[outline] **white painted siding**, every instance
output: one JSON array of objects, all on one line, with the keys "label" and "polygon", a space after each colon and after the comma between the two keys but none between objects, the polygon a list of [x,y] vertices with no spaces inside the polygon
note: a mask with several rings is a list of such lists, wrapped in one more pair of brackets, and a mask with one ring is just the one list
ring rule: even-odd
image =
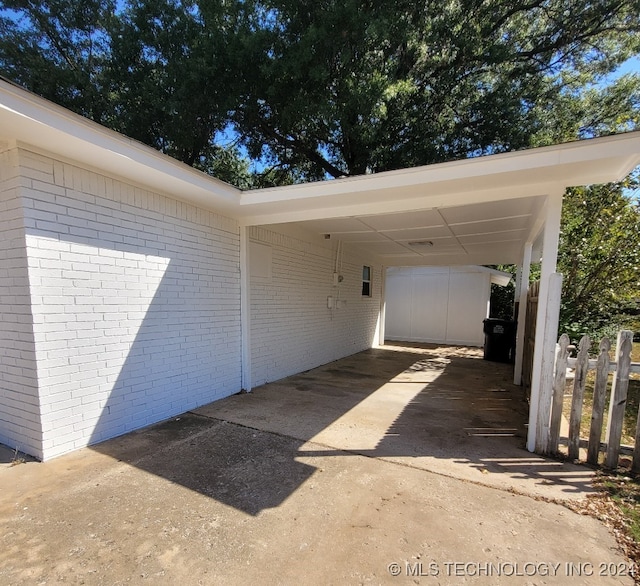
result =
[{"label": "white painted siding", "polygon": [[490,277],[488,273],[475,271],[471,268],[443,267],[388,268],[386,283],[386,317],[385,330],[387,339],[396,340],[478,346],[484,345],[484,338],[482,320],[487,316],[490,293]]},{"label": "white painted siding", "polygon": [[233,393],[240,389],[240,329],[239,230],[235,221],[94,172],[21,149],[19,166],[29,185],[23,189],[28,260],[43,429],[43,458],[47,458],[133,430]]},{"label": "white painted siding", "polygon": [[18,169],[18,151],[14,149],[0,152],[0,442],[42,458],[42,439],[34,343],[27,269],[22,201],[20,195],[22,181]]},{"label": "white painted siding", "polygon": [[[251,228],[249,235],[253,242],[271,249],[270,254],[259,247],[259,264],[271,259],[271,270],[254,262],[251,279],[250,301],[251,311],[252,377],[255,386],[282,378],[355,353],[371,347],[374,342],[380,307],[381,269],[374,261],[344,248],[341,273],[345,279],[334,287],[333,278],[336,255],[336,242],[323,240],[311,233],[289,233],[282,226]],[[372,297],[362,296],[362,265],[372,266]],[[333,297],[335,308],[328,308],[327,297]]]}]

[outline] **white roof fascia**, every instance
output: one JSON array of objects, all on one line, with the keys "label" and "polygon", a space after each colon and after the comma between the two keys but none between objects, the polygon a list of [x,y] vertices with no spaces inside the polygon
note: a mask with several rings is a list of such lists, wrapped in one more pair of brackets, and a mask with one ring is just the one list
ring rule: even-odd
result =
[{"label": "white roof fascia", "polygon": [[488,273],[490,276],[490,282],[502,286],[507,286],[512,279],[512,275],[508,273],[480,265],[449,265],[445,266],[439,265],[423,265],[414,267],[408,266],[388,266],[389,273],[400,273],[404,271],[418,271],[418,274],[426,270],[429,273],[437,274],[438,272],[442,274],[457,273]]},{"label": "white roof fascia", "polygon": [[525,197],[533,195],[543,196],[562,191],[569,186],[615,181],[624,178],[640,161],[640,131],[557,145],[376,174],[275,188],[243,192],[241,196],[242,223],[249,224],[288,222],[331,217],[339,217],[454,206]]},{"label": "white roof fascia", "polygon": [[8,138],[129,180],[202,207],[222,212],[246,225],[270,224],[314,219],[397,212],[471,204],[555,193],[569,186],[620,180],[640,162],[640,131],[527,150],[355,177],[244,192],[175,160],[147,146],[84,118],[8,82],[0,80],[0,138]]},{"label": "white roof fascia", "polygon": [[464,266],[452,266],[451,269],[455,271],[487,273],[490,275],[490,282],[500,286],[507,286],[512,279],[512,275],[506,272],[479,265],[466,265]]},{"label": "white roof fascia", "polygon": [[[243,192],[241,200],[243,205],[276,201],[303,199],[349,193],[363,192],[452,182],[462,182],[466,179],[478,180],[483,177],[517,174],[520,184],[532,181],[559,182],[567,186],[608,182],[621,179],[640,163],[640,131],[626,133],[524,150],[472,158],[405,169],[317,182],[247,191]],[[538,174],[541,169],[547,169],[549,175],[541,178]]]},{"label": "white roof fascia", "polygon": [[[310,220],[405,212],[429,209],[442,208],[536,196],[545,196],[560,189],[557,183],[538,182],[515,187],[510,185],[497,187],[490,189],[478,189],[466,188],[460,191],[433,193],[430,185],[412,188],[413,196],[406,192],[404,199],[402,190],[375,190],[360,193],[336,195],[322,202],[307,200],[289,200],[242,206],[241,224],[249,225],[272,224]],[[334,182],[327,180],[327,185]]]},{"label": "white roof fascia", "polygon": [[0,136],[14,139],[18,142],[89,166],[152,188],[157,191],[204,207],[237,215],[241,190],[205,174],[150,147],[91,121],[8,82],[0,79]]},{"label": "white roof fascia", "polygon": [[490,271],[491,275],[490,279],[492,283],[503,287],[507,286],[511,282],[513,278],[511,274],[496,270],[483,267],[485,270]]}]

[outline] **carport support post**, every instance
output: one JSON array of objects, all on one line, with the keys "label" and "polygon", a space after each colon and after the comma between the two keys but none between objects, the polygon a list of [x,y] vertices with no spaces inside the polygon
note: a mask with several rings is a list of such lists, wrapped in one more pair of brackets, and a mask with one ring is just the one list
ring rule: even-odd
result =
[{"label": "carport support post", "polygon": [[376,342],[378,346],[383,346],[385,342],[386,307],[386,281],[387,267],[383,266],[381,268],[381,285],[380,306],[377,331]]},{"label": "carport support post", "polygon": [[560,308],[562,284],[562,274],[555,273],[549,276],[549,284],[548,301],[546,306],[544,336],[542,346],[542,365],[540,373],[538,408],[536,427],[535,451],[540,454],[545,454],[549,453],[551,407],[553,400],[553,387],[556,343],[558,336],[558,320]]},{"label": "carport support post", "polygon": [[250,287],[249,264],[249,243],[248,228],[245,226],[240,226],[240,299],[241,331],[241,389],[247,392],[252,390],[251,371],[250,308]]},{"label": "carport support post", "polygon": [[532,251],[532,242],[527,242],[524,247],[522,263],[518,270],[518,277],[515,295],[519,302],[517,320],[517,331],[516,348],[514,370],[514,384],[522,385],[522,377],[525,337],[525,329],[527,305],[529,286],[530,270]]},{"label": "carport support post", "polygon": [[[556,268],[563,194],[564,190],[547,196],[545,208],[545,219],[542,246],[542,255],[540,286],[536,322],[536,330],[532,374],[527,449],[531,452],[545,453],[548,446],[550,420],[544,418],[550,409],[553,370],[560,302],[557,287],[557,278],[552,278]],[[551,299],[552,295],[558,299]]]}]

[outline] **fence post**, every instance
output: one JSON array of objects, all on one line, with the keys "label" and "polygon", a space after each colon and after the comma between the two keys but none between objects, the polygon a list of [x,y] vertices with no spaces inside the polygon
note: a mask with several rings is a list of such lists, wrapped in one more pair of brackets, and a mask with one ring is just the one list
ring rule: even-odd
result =
[{"label": "fence post", "polygon": [[604,411],[610,360],[609,353],[611,345],[609,339],[605,337],[601,340],[599,348],[600,352],[597,362],[596,375],[593,398],[593,406],[589,438],[588,449],[587,462],[593,465],[597,465],[598,461],[604,416]]},{"label": "fence post", "polygon": [[559,347],[556,356],[555,373],[553,387],[553,398],[550,429],[550,436],[548,449],[550,453],[556,453],[558,448],[558,443],[559,439],[562,415],[563,401],[566,379],[567,360],[569,352],[568,348],[570,340],[567,334],[562,334],[558,343]]},{"label": "fence post", "polygon": [[632,472],[636,473],[640,472],[640,411],[639,409],[636,427],[635,443],[634,448],[632,466]]},{"label": "fence post", "polygon": [[586,379],[589,358],[588,354],[591,342],[590,337],[586,335],[579,341],[579,351],[577,357],[574,382],[573,387],[570,419],[569,426],[568,451],[568,457],[571,459],[579,459],[580,433],[580,428]]},{"label": "fence post", "polygon": [[635,443],[634,448],[632,466],[632,472],[636,473],[640,472],[640,411],[639,409],[636,427]]},{"label": "fence post", "polygon": [[607,452],[605,462],[606,467],[612,469],[617,468],[625,409],[626,404],[630,369],[633,332],[626,330],[618,332],[616,354],[616,371],[612,387],[607,430]]}]

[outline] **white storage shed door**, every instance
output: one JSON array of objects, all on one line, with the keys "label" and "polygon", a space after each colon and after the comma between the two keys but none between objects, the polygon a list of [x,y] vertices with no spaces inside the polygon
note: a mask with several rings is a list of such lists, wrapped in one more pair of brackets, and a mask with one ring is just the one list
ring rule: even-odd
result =
[{"label": "white storage shed door", "polygon": [[458,345],[482,346],[484,342],[483,321],[488,315],[491,279],[491,274],[469,267],[412,267],[388,269],[386,281],[386,320],[385,324],[386,338],[392,340],[412,341]]}]

